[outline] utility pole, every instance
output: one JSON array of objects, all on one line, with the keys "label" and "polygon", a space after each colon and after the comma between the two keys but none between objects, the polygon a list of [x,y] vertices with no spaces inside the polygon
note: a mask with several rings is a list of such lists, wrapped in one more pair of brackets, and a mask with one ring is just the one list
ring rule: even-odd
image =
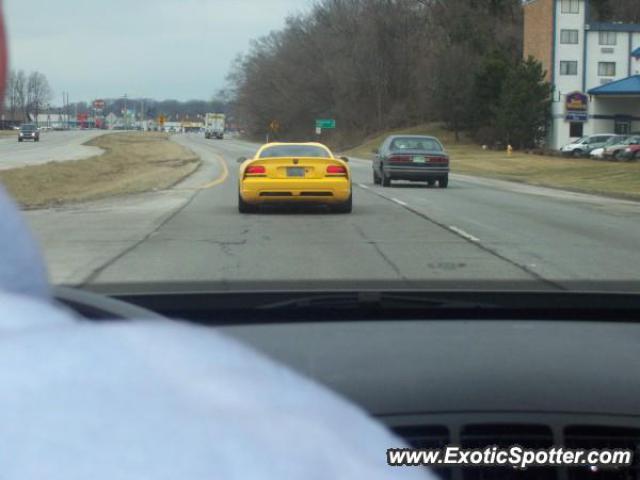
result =
[{"label": "utility pole", "polygon": [[140,119],[141,125],[142,130],[146,130],[146,121],[144,107],[144,98],[142,98],[141,101]]},{"label": "utility pole", "polygon": [[125,92],[124,97],[124,111],[125,129],[128,130],[129,128],[128,110],[127,105],[127,95]]}]

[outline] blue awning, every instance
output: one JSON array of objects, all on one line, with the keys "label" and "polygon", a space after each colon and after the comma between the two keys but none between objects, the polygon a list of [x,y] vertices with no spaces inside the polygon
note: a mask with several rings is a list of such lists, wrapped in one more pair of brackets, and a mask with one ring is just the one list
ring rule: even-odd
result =
[{"label": "blue awning", "polygon": [[640,47],[636,49],[631,53],[631,56],[637,59],[640,59]]},{"label": "blue awning", "polygon": [[611,82],[588,91],[589,95],[640,95],[640,75],[636,75]]}]

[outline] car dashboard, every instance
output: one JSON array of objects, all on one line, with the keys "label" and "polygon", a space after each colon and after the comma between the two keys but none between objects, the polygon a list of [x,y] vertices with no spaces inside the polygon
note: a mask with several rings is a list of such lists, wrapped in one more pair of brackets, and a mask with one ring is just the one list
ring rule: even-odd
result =
[{"label": "car dashboard", "polygon": [[[601,304],[602,308],[564,309],[549,296],[546,308],[528,310],[512,307],[500,309],[480,308],[488,297],[473,306],[467,298],[452,306],[445,302],[406,311],[336,302],[333,296],[329,309],[307,297],[299,303],[274,302],[281,294],[266,294],[268,309],[251,309],[251,300],[239,294],[225,296],[235,306],[220,310],[220,298],[202,293],[172,295],[121,295],[105,300],[132,310],[126,315],[145,312],[207,324],[324,385],[358,405],[415,448],[437,448],[452,444],[467,448],[518,445],[529,449],[559,446],[590,449],[621,448],[637,451],[632,467],[601,470],[591,466],[564,468],[541,467],[526,469],[477,467],[436,469],[435,473],[442,479],[640,479],[640,385],[639,364],[640,326],[630,298],[622,302],[623,309],[606,310],[604,299],[591,294],[583,298],[587,307]],[[97,303],[89,316],[86,301],[94,294],[59,292],[61,301],[86,316],[101,320]]]}]

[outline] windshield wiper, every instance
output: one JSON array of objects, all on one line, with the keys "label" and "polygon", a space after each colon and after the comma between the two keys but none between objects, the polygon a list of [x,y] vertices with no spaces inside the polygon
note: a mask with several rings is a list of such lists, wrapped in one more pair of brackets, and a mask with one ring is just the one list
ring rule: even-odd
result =
[{"label": "windshield wiper", "polygon": [[406,310],[443,308],[464,309],[499,308],[499,304],[482,302],[453,300],[437,294],[426,293],[422,292],[410,293],[366,292],[341,292],[312,295],[304,295],[280,301],[257,306],[254,310],[263,311],[301,309],[351,309],[355,308],[362,309],[397,309]]}]

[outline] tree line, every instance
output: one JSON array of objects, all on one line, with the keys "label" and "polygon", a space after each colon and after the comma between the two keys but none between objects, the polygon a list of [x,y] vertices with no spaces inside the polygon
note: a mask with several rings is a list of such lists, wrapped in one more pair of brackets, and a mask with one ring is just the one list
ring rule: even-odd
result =
[{"label": "tree line", "polygon": [[6,104],[5,108],[12,118],[16,120],[25,120],[30,116],[35,119],[39,114],[47,109],[53,97],[53,93],[46,76],[38,71],[34,71],[28,74],[22,70],[16,71],[12,70],[9,74],[5,97]]},{"label": "tree line", "polygon": [[[338,142],[348,142],[377,131],[434,121],[443,121],[457,133],[465,129],[487,141],[505,140],[529,147],[543,134],[549,93],[541,67],[532,60],[522,62],[522,6],[520,0],[321,0],[306,14],[289,18],[284,28],[254,42],[249,52],[236,61],[229,78],[235,94],[234,109],[244,121],[249,132],[259,136],[273,120],[278,120],[284,136],[291,138],[307,138],[312,134],[315,118],[335,118],[340,128]],[[539,108],[543,114],[523,119],[519,118]]]},{"label": "tree line", "polygon": [[[153,119],[163,114],[168,121],[177,121],[187,119],[196,119],[202,117],[207,113],[225,113],[227,109],[227,104],[224,100],[216,99],[210,101],[202,100],[195,100],[181,101],[169,99],[160,101],[148,98],[128,98],[121,97],[100,99],[105,101],[105,107],[99,112],[105,116],[112,113],[120,117],[124,114],[125,110],[133,111],[138,117],[142,111],[144,118]],[[89,114],[94,112],[92,103],[86,101],[70,102],[65,108],[58,106],[51,107],[52,113],[85,114]]]},{"label": "tree line", "polygon": [[[532,59],[522,59],[523,12],[521,0],[319,0],[307,13],[288,18],[284,28],[254,41],[248,52],[237,59],[229,76],[235,113],[243,120],[247,130],[256,137],[264,134],[274,119],[280,124],[280,137],[291,139],[307,139],[314,136],[314,119],[335,118],[340,129],[333,138],[334,143],[347,144],[375,132],[440,120],[457,135],[464,130],[482,144],[509,143],[518,148],[532,148],[544,137],[550,110],[551,89],[541,65]],[[634,13],[640,9],[638,0],[595,0],[595,11],[601,20],[635,20]]]}]

